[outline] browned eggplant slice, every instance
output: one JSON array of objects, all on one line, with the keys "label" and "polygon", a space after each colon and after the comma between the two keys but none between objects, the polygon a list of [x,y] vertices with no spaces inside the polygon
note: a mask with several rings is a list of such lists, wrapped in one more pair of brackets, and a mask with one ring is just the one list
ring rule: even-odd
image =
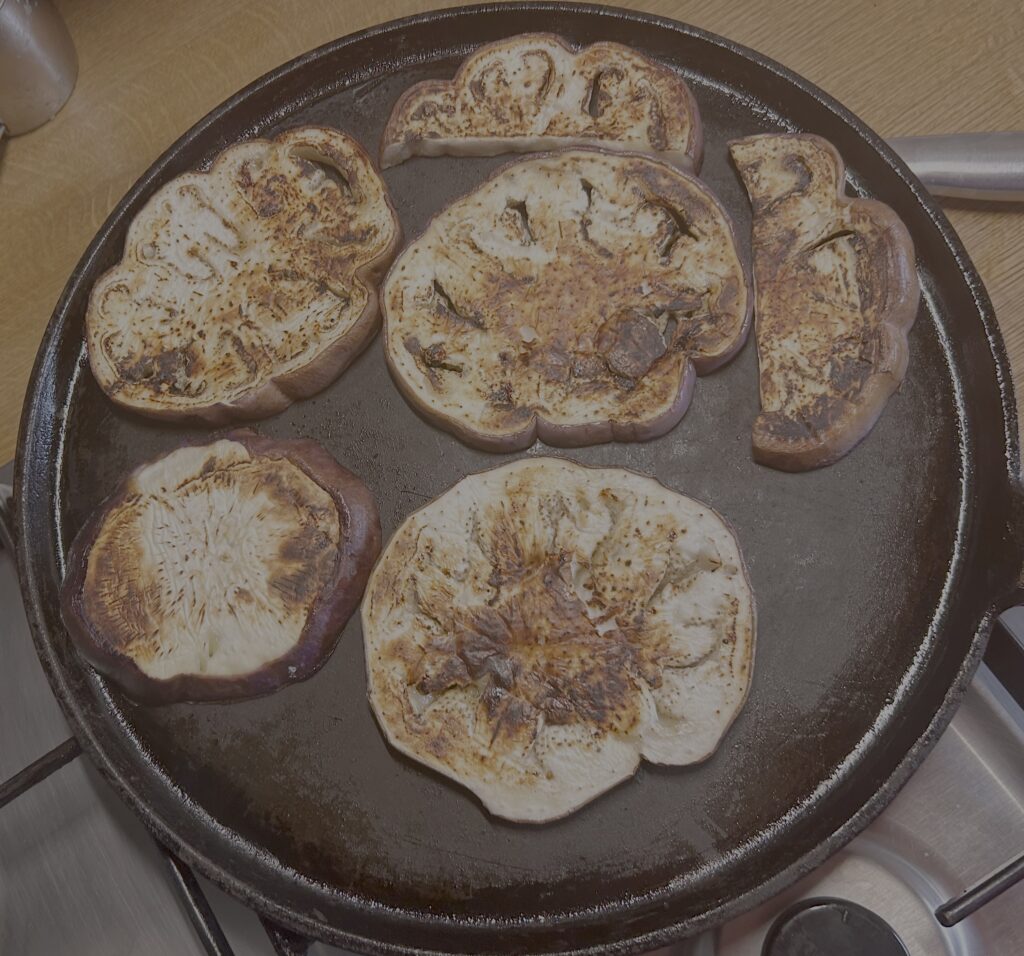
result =
[{"label": "browned eggplant slice", "polygon": [[236,699],[261,695],[312,675],[330,655],[345,624],[357,605],[382,542],[377,506],[369,489],[313,440],[275,440],[241,429],[203,445],[186,445],[137,468],[85,523],[69,550],[61,606],[68,632],[86,659],[134,698],[151,703]]},{"label": "browned eggplant slice", "polygon": [[287,130],[271,140],[253,139],[230,146],[217,157],[208,171],[184,173],[161,188],[131,222],[122,259],[95,283],[86,317],[86,338],[91,369],[99,385],[115,403],[147,416],[174,421],[197,420],[214,426],[267,417],[320,390],[336,379],[373,338],[379,327],[377,284],[399,247],[400,227],[385,185],[360,144],[336,128],[306,126]]},{"label": "browned eggplant slice", "polygon": [[746,267],[739,257],[728,213],[703,183],[664,163],[636,154],[577,149],[519,160],[498,171],[474,191],[447,206],[398,257],[381,288],[386,358],[399,389],[417,410],[471,445],[494,451],[520,450],[539,440],[562,447],[650,439],[666,433],[680,421],[689,404],[696,375],[709,373],[733,357],[747,338],[752,305]]},{"label": "browned eggplant slice", "polygon": [[383,134],[381,158],[383,168],[395,165],[415,155],[489,156],[504,153],[536,152],[578,146],[597,146],[642,152],[692,172],[699,170],[702,154],[702,128],[697,105],[684,79],[676,72],[620,43],[600,42],[576,51],[555,34],[535,33],[516,36],[483,46],[465,60],[452,80],[427,80],[409,88],[396,103]]},{"label": "browned eggplant slice", "polygon": [[731,142],[730,152],[751,199],[753,211],[753,243],[756,308],[755,328],[760,371],[761,412],[753,426],[753,457],[761,464],[788,471],[801,471],[833,464],[868,434],[906,374],[909,356],[907,336],[916,316],[920,296],[912,239],[894,210],[876,200],[846,197],[844,161],[831,143],[814,134],[765,134]]},{"label": "browned eggplant slice", "polygon": [[585,467],[559,458],[528,458],[466,478],[405,520],[391,539],[367,586],[362,613],[371,706],[390,745],[474,792],[493,815],[538,824],[567,815],[633,775],[642,760],[676,767],[701,761],[714,752],[743,704],[750,684],[755,642],[755,601],[737,538],[729,524],[710,507],[632,471]]}]

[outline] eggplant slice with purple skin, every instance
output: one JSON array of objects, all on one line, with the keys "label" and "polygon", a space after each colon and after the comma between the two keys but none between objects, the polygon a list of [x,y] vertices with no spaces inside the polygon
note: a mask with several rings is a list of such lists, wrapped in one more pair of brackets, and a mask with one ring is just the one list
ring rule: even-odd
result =
[{"label": "eggplant slice with purple skin", "polygon": [[342,629],[357,606],[382,543],[377,504],[368,488],[313,440],[276,440],[238,429],[206,444],[183,446],[137,468],[89,518],[70,547],[61,598],[62,615],[71,638],[91,664],[139,701],[153,704],[247,698],[262,695],[311,676],[331,655]]},{"label": "eggplant slice with purple skin", "polygon": [[909,361],[908,333],[915,320],[920,298],[913,243],[906,227],[891,208],[876,200],[846,196],[843,158],[829,141],[812,134],[763,134],[731,142],[729,151],[751,200],[757,343],[762,411],[753,425],[753,458],[761,464],[792,472],[828,466],[846,454],[869,433],[904,379]]},{"label": "eggplant slice with purple skin", "polygon": [[197,421],[214,426],[267,417],[325,388],[339,376],[375,336],[379,327],[378,284],[400,245],[401,229],[384,183],[367,154],[353,138],[334,128],[306,126],[289,129],[271,140],[255,139],[234,144],[218,155],[207,172],[187,172],[164,185],[133,220],[127,234],[123,258],[94,284],[86,317],[86,339],[90,365],[97,382],[113,402],[134,412],[168,421]]},{"label": "eggplant slice with purple skin", "polygon": [[577,50],[555,34],[539,33],[510,37],[482,47],[465,60],[452,80],[430,79],[414,85],[399,98],[386,125],[381,144],[381,164],[386,169],[417,155],[491,156],[506,153],[538,152],[586,145],[641,152],[695,173],[701,165],[703,138],[698,106],[681,75],[625,45],[603,41]]},{"label": "eggplant slice with purple skin", "polygon": [[408,401],[427,418],[478,448],[502,452],[524,449],[538,439],[560,447],[643,440],[663,435],[677,424],[690,404],[696,375],[709,373],[731,359],[747,339],[752,307],[747,270],[738,253],[730,217],[702,182],[664,163],[638,154],[575,148],[506,165],[474,191],[447,206],[396,260],[382,286],[385,352],[392,375]]},{"label": "eggplant slice with purple skin", "polygon": [[402,522],[370,577],[362,607],[370,703],[391,746],[474,792],[492,814],[519,822],[544,823],[567,815],[633,775],[642,760],[675,767],[698,763],[714,752],[745,702],[751,681],[756,627],[755,599],[735,530],[710,506],[669,489],[652,478],[623,469],[586,467],[561,458],[527,458],[466,478]]}]

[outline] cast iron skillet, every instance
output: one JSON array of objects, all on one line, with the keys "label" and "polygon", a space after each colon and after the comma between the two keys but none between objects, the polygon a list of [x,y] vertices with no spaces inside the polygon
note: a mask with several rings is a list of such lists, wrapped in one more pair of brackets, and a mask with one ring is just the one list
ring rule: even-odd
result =
[{"label": "cast iron skillet", "polygon": [[[843,845],[890,801],[948,723],[981,657],[994,615],[1009,603],[1022,561],[1017,422],[1006,357],[982,283],[941,212],[880,138],[814,86],[759,55],[699,30],[642,14],[575,4],[535,3],[450,10],[388,24],[324,46],[257,81],[206,117],[169,149],[120,202],[79,263],[50,322],[36,362],[19,439],[16,494],[21,582],[40,657],[79,741],[115,787],[163,842],[215,882],[286,927],[365,952],[630,952],[653,947],[728,919],[778,891]],[[652,443],[555,452],[591,464],[630,466],[713,505],[733,521],[747,557],[759,608],[758,649],[750,700],[718,752],[701,767],[642,770],[631,780],[562,822],[520,827],[490,818],[469,794],[389,751],[368,709],[359,623],[351,622],[330,662],[312,679],[260,700],[219,705],[135,706],[88,668],[70,646],[57,612],[65,548],[85,517],[133,465],[202,432],[161,427],[114,408],[94,384],[83,355],[82,327],[89,287],[120,255],[127,225],[152,193],[174,175],[203,165],[231,142],[304,122],[332,123],[356,135],[373,154],[391,105],[409,83],[452,74],[461,58],[481,42],[540,28],[580,43],[621,40],[681,71],[693,87],[706,126],[705,180],[720,194],[747,245],[749,206],[725,154],[727,139],[766,130],[809,129],[835,142],[849,165],[852,189],[891,204],[914,236],[924,297],[911,340],[910,375],[869,438],[840,464],[809,474],[782,474],[751,463],[750,430],[758,405],[754,343],[726,368],[700,381],[690,413],[671,434]],[[409,512],[462,477],[508,458],[471,450],[417,418],[391,385],[378,340],[334,386],[258,427],[266,435],[315,437],[365,480],[379,498],[386,536]],[[416,159],[385,174],[408,236],[416,236],[429,216],[506,160]]]}]

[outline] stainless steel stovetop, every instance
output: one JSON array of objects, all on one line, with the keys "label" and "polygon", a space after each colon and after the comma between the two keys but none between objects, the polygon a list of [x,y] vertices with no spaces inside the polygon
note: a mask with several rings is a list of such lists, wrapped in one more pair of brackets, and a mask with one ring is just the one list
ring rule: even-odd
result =
[{"label": "stainless steel stovetop", "polygon": [[[952,929],[942,929],[932,914],[937,905],[971,885],[1024,849],[1024,712],[984,665],[952,724],[906,787],[873,825],[818,870],[770,902],[712,934],[659,953],[674,956],[757,956],[776,916],[797,900],[813,897],[839,897],[859,903],[881,916],[897,931],[911,956],[1018,956],[1024,952],[1024,885],[1018,885]],[[0,810],[0,954],[100,956],[203,956],[204,951],[174,889],[166,861],[140,822],[123,806],[87,761],[78,759]],[[0,552],[0,781],[7,778],[68,737],[68,729],[35,656],[10,554]],[[237,956],[273,956],[275,951],[256,915],[203,880],[201,884]],[[321,956],[342,951],[316,943],[308,952]],[[1024,631],[1024,609],[1016,609],[1010,623]],[[10,467],[0,470],[0,481],[9,481]]]}]

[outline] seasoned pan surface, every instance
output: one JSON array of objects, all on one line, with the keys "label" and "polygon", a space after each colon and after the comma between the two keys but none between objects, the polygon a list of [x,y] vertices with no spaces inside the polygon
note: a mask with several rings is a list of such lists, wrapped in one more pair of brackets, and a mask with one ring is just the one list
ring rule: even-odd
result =
[{"label": "seasoned pan surface", "polygon": [[[448,11],[384,26],[321,48],[262,79],[208,116],[169,150],[116,208],[73,274],[41,346],[22,424],[16,489],[23,587],[41,658],[77,735],[103,771],[161,839],[221,885],[292,928],[362,951],[508,952],[646,948],[723,920],[778,890],[846,841],[892,797],[949,719],[980,657],[993,612],[1006,604],[1020,570],[1017,429],[1007,363],[981,283],[941,213],[879,139],[814,87],[755,54],[695,29],[634,13],[574,5],[533,4]],[[609,38],[628,43],[684,73],[699,103],[707,140],[702,175],[734,216],[744,253],[749,256],[749,205],[726,153],[729,138],[791,128],[819,133],[834,141],[848,163],[853,190],[891,204],[914,236],[924,297],[913,331],[908,379],[865,442],[833,468],[789,475],[752,464],[749,431],[759,408],[753,340],[729,366],[698,381],[694,403],[677,429],[655,442],[564,451],[537,446],[525,454],[557,454],[592,465],[628,466],[712,505],[733,522],[747,559],[758,605],[758,645],[750,699],[717,753],[700,766],[672,770],[643,765],[636,777],[565,820],[537,828],[490,819],[470,794],[388,750],[368,707],[359,616],[353,618],[328,664],[313,678],[263,699],[227,704],[138,707],[93,673],[69,645],[56,608],[64,552],[87,515],[134,465],[205,431],[163,427],[120,411],[103,396],[89,373],[82,346],[83,316],[92,282],[120,257],[127,226],[149,196],[173,175],[205,165],[228,144],[302,123],[333,124],[355,135],[373,155],[394,99],[414,81],[451,76],[464,55],[481,42],[540,28],[582,44]],[[417,418],[388,379],[379,338],[343,377],[324,392],[257,426],[264,435],[314,437],[366,482],[378,498],[386,538],[409,513],[465,475],[513,458],[475,451]],[[406,235],[414,238],[432,215],[508,159],[415,159],[384,173]]]}]

